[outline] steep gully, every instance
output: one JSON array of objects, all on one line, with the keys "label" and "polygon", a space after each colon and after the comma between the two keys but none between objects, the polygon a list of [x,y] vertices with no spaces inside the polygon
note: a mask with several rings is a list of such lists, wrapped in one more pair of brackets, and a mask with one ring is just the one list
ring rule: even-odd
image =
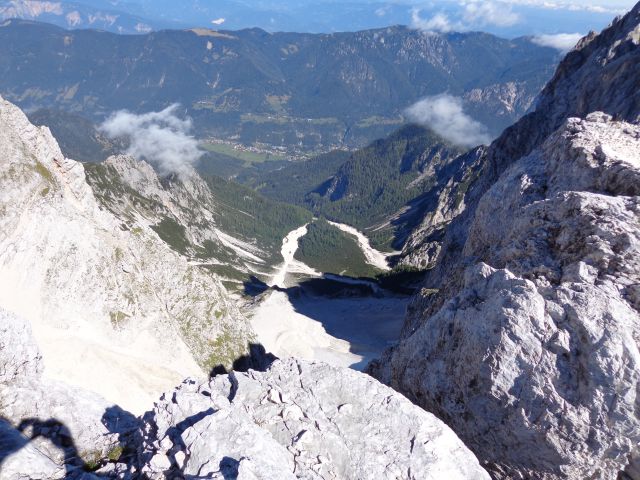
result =
[{"label": "steep gully", "polygon": [[[283,240],[281,253],[284,260],[269,282],[270,290],[252,313],[252,326],[260,341],[266,349],[281,357],[289,356],[310,360],[320,360],[340,367],[364,368],[368,361],[379,356],[382,350],[398,339],[408,298],[388,295],[359,297],[329,298],[312,295],[298,289],[296,277],[319,277],[323,275],[294,258],[300,240],[307,232],[307,224],[290,232]],[[358,243],[369,263],[381,269],[388,269],[385,254],[372,248],[362,233],[347,225],[332,223],[336,227],[356,237]],[[332,281],[354,284],[368,282],[354,279],[343,279],[335,276],[325,275]]]}]

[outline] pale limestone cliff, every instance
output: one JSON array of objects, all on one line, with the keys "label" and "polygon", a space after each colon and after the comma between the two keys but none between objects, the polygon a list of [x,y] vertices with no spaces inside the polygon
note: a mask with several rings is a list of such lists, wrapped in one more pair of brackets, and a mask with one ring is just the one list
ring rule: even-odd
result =
[{"label": "pale limestone cliff", "polygon": [[86,181],[83,164],[63,157],[48,129],[32,126],[19,108],[0,99],[0,305],[30,321],[43,358],[46,376],[89,389],[125,407],[140,411],[162,392],[188,376],[205,375],[210,368],[219,364],[229,365],[246,351],[252,335],[249,325],[230,300],[217,277],[173,251],[148,225],[141,223],[132,227],[100,205]]}]

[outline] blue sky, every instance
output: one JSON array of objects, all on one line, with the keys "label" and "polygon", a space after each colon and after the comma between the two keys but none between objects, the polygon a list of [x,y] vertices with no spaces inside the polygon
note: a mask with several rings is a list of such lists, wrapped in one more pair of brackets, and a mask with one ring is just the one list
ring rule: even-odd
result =
[{"label": "blue sky", "polygon": [[[601,30],[617,15],[623,13],[636,3],[632,0],[285,0],[200,0],[196,2],[166,2],[162,0],[138,0],[141,4],[149,3],[167,19],[180,20],[188,23],[201,22],[205,19],[216,28],[236,29],[256,26],[271,31],[295,31],[318,32],[348,31],[402,24],[433,31],[485,31],[508,37],[529,35],[572,34],[585,34],[590,30]],[[157,9],[159,3],[166,7]]]},{"label": "blue sky", "polygon": [[409,9],[411,18],[409,24],[426,30],[441,31],[481,30],[507,36],[571,33],[586,33],[591,29],[599,30],[605,26],[617,15],[623,13],[634,5],[633,0],[609,0],[605,2],[597,0],[447,0],[414,2],[399,0],[378,8],[377,13],[383,18],[388,14],[402,16],[402,9]]},{"label": "blue sky", "polygon": [[234,30],[242,28],[258,27],[270,31],[323,32],[353,31],[399,24],[435,32],[462,31],[485,31],[506,37],[529,36],[570,35],[576,36],[606,27],[614,17],[628,10],[636,3],[632,0],[179,0],[77,0],[82,2],[97,5],[108,5],[126,10],[166,27],[195,26]]}]

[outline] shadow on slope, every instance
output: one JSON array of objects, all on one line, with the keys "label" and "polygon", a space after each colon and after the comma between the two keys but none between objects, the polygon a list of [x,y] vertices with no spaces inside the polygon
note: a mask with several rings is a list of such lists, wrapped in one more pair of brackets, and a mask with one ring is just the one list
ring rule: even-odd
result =
[{"label": "shadow on slope", "polygon": [[[145,448],[143,435],[145,427],[154,429],[152,412],[145,413],[142,417],[138,417],[116,405],[106,408],[101,420],[108,433],[117,435],[117,439],[107,452],[88,452],[80,450],[70,428],[58,419],[27,418],[13,422],[6,418],[0,416],[0,472],[11,456],[15,455],[32,444],[42,455],[56,457],[55,463],[59,462],[59,471],[65,480],[79,480],[89,473],[96,478],[114,478],[114,468],[119,478],[147,480],[147,476],[141,473],[141,466],[150,461],[154,453]],[[181,434],[200,421],[216,412],[213,407],[184,419],[168,430],[168,438],[173,442],[173,446],[167,454],[171,465],[165,473],[166,478],[198,478],[200,477],[185,475],[176,458],[176,453],[187,449]],[[262,345],[252,343],[249,347],[249,354],[237,358],[233,363],[233,371],[246,371],[250,369],[264,371],[277,359],[274,355],[267,353]],[[224,457],[219,466],[220,472],[225,479],[237,479],[239,461],[230,457]],[[212,377],[223,372],[221,367],[216,367],[211,373]],[[230,402],[234,392],[232,388]],[[141,418],[147,420],[144,424]]]},{"label": "shadow on slope", "polygon": [[324,273],[323,277],[300,280],[298,284],[289,288],[269,287],[263,282],[255,280],[246,286],[246,291],[253,293],[257,291],[263,296],[266,302],[266,295],[280,295],[281,299],[269,303],[261,313],[266,319],[279,315],[291,316],[295,322],[301,316],[321,324],[325,331],[334,338],[348,342],[350,352],[363,358],[350,366],[356,369],[364,367],[369,360],[379,355],[387,347],[395,343],[399,338],[407,305],[415,287],[422,277],[422,272],[403,272],[382,274],[379,278],[357,278]]},{"label": "shadow on slope", "polygon": [[135,475],[135,478],[144,479],[135,466],[137,449],[143,444],[140,429],[140,421],[132,414],[117,406],[106,408],[101,421],[110,433],[117,434],[118,440],[105,455],[94,452],[80,452],[69,427],[56,418],[43,419],[37,418],[24,418],[16,425],[4,417],[0,417],[0,470],[9,458],[31,444],[47,459],[48,455],[43,450],[60,452],[60,470],[64,471],[64,479],[80,479],[87,471],[100,478],[104,476],[96,471],[112,463],[118,463],[122,474]]},{"label": "shadow on slope", "polygon": [[[267,370],[270,366],[277,358],[276,356],[266,351],[263,345],[256,343],[251,343],[249,346],[249,353],[239,357],[232,363],[232,371],[241,372],[245,372],[251,369],[263,372]],[[220,364],[212,368],[210,372],[210,378],[229,373],[225,366]]]}]

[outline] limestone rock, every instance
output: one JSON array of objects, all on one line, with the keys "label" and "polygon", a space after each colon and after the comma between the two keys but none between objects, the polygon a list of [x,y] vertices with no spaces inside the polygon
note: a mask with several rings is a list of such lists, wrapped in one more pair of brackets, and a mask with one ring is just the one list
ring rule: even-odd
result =
[{"label": "limestone rock", "polygon": [[640,280],[640,128],[597,112],[583,120],[571,119],[540,148],[510,166],[479,202],[463,254],[478,261],[466,269],[461,288],[378,365],[374,373],[450,424],[482,459],[489,462],[496,478],[614,478],[627,467],[640,440],[640,417],[636,409],[640,384],[640,305],[637,286]]},{"label": "limestone rock", "polygon": [[64,157],[47,128],[34,127],[17,107],[0,98],[0,305],[20,315],[30,323],[43,358],[47,376],[89,389],[125,407],[141,412],[160,394],[187,376],[201,375],[217,364],[227,364],[247,352],[247,345],[253,337],[249,324],[236,308],[217,276],[175,252],[143,221],[130,225],[100,204],[87,182],[83,165]]},{"label": "limestone rock", "polygon": [[140,456],[144,474],[157,479],[173,474],[246,479],[297,478],[320,479],[338,478],[477,479],[489,478],[478,462],[449,428],[431,414],[413,405],[400,395],[363,374],[322,364],[288,359],[277,361],[264,373],[252,371],[215,377],[209,384],[187,381],[174,391],[166,394],[146,417],[145,446]]},{"label": "limestone rock", "polygon": [[0,480],[67,478],[74,478],[84,473],[83,467],[86,463],[104,458],[119,445],[121,440],[138,429],[138,420],[95,394],[57,382],[42,377],[42,358],[32,336],[28,321],[0,308]]}]

